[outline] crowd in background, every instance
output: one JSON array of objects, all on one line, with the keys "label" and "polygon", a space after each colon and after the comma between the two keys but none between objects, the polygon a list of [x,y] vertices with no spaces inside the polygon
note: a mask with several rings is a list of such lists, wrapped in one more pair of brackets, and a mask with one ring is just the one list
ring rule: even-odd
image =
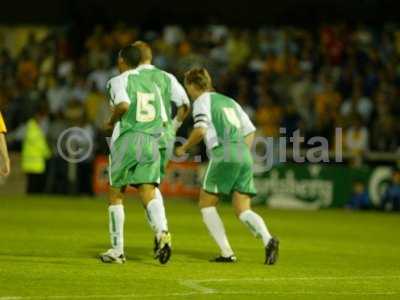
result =
[{"label": "crowd in background", "polygon": [[[38,39],[34,34],[30,35],[20,53],[13,56],[0,40],[0,108],[5,116],[10,133],[8,137],[11,149],[18,149],[24,135],[25,123],[35,115],[49,143],[53,158],[57,160],[56,141],[61,132],[68,127],[77,126],[84,128],[97,144],[93,152],[107,152],[105,141],[98,137],[109,110],[104,88],[108,79],[118,73],[115,66],[118,49],[138,39],[146,40],[154,50],[154,65],[173,73],[180,79],[185,71],[192,66],[206,66],[212,73],[216,90],[232,97],[240,103],[257,126],[259,135],[274,137],[280,137],[279,127],[284,127],[289,137],[298,128],[303,136],[323,136],[332,141],[336,126],[344,129],[343,148],[358,157],[369,151],[395,152],[399,150],[400,124],[397,119],[400,114],[400,31],[395,25],[371,28],[361,25],[350,26],[345,24],[325,25],[312,29],[288,27],[268,27],[249,30],[217,25],[186,29],[179,26],[166,26],[161,30],[144,30],[119,23],[112,28],[96,26],[77,52],[67,31],[53,30],[44,38]],[[185,135],[188,126],[184,126],[181,133]]]}]

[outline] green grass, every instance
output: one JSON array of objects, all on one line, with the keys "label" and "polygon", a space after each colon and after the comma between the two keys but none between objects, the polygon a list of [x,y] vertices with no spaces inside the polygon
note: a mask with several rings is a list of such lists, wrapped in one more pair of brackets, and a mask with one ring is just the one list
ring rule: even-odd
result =
[{"label": "green grass", "polygon": [[126,252],[128,260],[125,265],[106,265],[96,259],[96,255],[109,247],[106,205],[104,199],[76,199],[48,197],[32,198],[0,198],[0,300],[53,299],[267,299],[400,299],[400,216],[373,212],[357,213],[335,210],[311,212],[269,210],[263,207],[255,208],[265,219],[271,231],[281,239],[280,261],[273,267],[263,265],[264,254],[261,242],[253,238],[244,226],[234,217],[231,207],[224,205],[219,207],[232,245],[239,259],[239,263],[226,265],[214,264],[208,262],[218,251],[203,225],[197,206],[193,202],[180,200],[168,201],[167,206],[170,228],[173,235],[173,256],[169,264],[162,266],[152,259],[152,234],[145,220],[144,211],[137,201],[129,201],[126,205]]}]

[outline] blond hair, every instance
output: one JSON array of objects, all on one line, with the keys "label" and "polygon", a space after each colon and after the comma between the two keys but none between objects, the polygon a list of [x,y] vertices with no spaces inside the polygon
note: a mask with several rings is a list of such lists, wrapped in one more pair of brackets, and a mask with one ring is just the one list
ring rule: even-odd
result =
[{"label": "blond hair", "polygon": [[184,80],[186,85],[194,85],[198,88],[202,90],[208,90],[212,89],[212,80],[208,72],[205,68],[192,68],[192,69],[186,72]]}]

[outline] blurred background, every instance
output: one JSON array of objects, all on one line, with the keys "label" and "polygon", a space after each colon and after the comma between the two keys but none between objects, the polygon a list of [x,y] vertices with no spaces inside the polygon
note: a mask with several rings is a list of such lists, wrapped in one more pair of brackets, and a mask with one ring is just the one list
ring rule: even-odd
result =
[{"label": "blurred background", "polygon": [[[0,180],[0,195],[35,193],[93,196],[107,191],[107,145],[102,127],[109,112],[105,91],[106,80],[118,73],[115,66],[117,53],[120,48],[138,39],[148,42],[154,50],[154,64],[174,74],[181,80],[184,72],[192,66],[205,66],[212,72],[216,90],[232,97],[240,103],[258,128],[257,135],[265,137],[281,137],[279,128],[286,128],[287,138],[298,128],[306,140],[313,136],[326,136],[333,151],[336,145],[335,128],[342,128],[343,163],[295,164],[288,152],[287,163],[275,162],[273,170],[257,173],[258,196],[254,201],[276,207],[311,209],[326,207],[343,207],[354,209],[400,210],[400,174],[398,170],[400,159],[400,24],[396,18],[393,1],[297,1],[284,0],[245,4],[225,1],[204,1],[190,4],[180,1],[157,2],[152,0],[143,2],[106,1],[39,1],[30,3],[14,2],[1,12],[0,25],[0,108],[8,128],[7,138],[12,161],[12,172],[9,178]],[[197,195],[202,165],[190,162],[182,164],[171,164],[168,175],[162,187],[166,195],[192,197]],[[68,163],[57,152],[57,141],[61,133],[69,127],[80,127],[87,133],[94,145],[88,158],[80,163]],[[20,162],[33,154],[28,150],[38,148],[38,142],[41,148],[35,153],[44,159],[44,166],[39,167]],[[34,123],[46,138],[43,142],[28,137]],[[179,131],[178,135],[187,136],[192,123],[189,119]]]}]

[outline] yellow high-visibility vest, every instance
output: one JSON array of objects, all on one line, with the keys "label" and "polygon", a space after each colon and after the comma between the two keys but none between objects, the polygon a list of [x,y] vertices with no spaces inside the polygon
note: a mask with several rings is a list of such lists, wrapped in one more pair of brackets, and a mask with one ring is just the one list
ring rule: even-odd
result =
[{"label": "yellow high-visibility vest", "polygon": [[43,131],[36,120],[32,117],[27,123],[25,136],[22,147],[22,170],[26,173],[41,174],[45,171],[46,163],[46,159],[50,157],[50,150]]}]

